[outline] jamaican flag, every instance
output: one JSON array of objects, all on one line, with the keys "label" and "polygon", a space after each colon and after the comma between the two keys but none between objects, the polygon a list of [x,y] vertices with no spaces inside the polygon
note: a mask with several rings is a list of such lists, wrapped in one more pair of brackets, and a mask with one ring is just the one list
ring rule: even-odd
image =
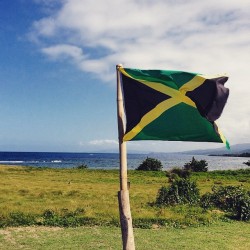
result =
[{"label": "jamaican flag", "polygon": [[218,128],[214,121],[220,117],[227,100],[230,91],[223,85],[227,81],[228,77],[220,75],[216,76],[206,76],[201,74],[177,71],[163,70],[143,70],[119,67],[119,69],[124,99],[124,106],[126,117],[126,130],[122,141],[139,140],[157,140],[180,141],[220,142],[224,142],[229,149],[229,144]]}]

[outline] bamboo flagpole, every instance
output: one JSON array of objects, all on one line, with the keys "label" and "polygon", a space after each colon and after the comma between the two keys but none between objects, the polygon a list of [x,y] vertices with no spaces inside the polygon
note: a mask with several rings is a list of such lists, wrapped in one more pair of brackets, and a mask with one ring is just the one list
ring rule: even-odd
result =
[{"label": "bamboo flagpole", "polygon": [[123,250],[134,250],[135,248],[133,231],[132,220],[129,198],[128,182],[127,175],[127,153],[126,142],[123,142],[124,130],[124,113],[123,98],[121,84],[120,73],[118,69],[123,66],[120,64],[116,66],[117,84],[117,107],[118,129],[119,145],[120,167],[120,190],[118,193],[119,210],[120,216],[121,231],[122,235]]}]

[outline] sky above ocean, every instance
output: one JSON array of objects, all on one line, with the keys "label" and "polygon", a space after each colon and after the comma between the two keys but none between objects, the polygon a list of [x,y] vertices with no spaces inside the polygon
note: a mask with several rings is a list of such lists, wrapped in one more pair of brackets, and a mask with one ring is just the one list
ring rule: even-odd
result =
[{"label": "sky above ocean", "polygon": [[[115,1],[87,0],[21,0],[9,1],[5,0],[0,2],[0,151],[56,151],[81,152],[116,151],[118,146],[117,135],[115,65],[121,63],[126,67],[148,69],[167,69],[197,72],[210,75],[225,73],[230,77],[226,85],[230,90],[230,95],[224,111],[217,123],[231,144],[244,143],[249,142],[250,120],[249,89],[250,21],[250,2],[245,0],[231,1],[167,0],[119,0]],[[216,148],[224,145],[214,143],[163,142],[150,141],[146,142],[129,142],[128,148],[135,151],[168,152],[206,148]]]}]

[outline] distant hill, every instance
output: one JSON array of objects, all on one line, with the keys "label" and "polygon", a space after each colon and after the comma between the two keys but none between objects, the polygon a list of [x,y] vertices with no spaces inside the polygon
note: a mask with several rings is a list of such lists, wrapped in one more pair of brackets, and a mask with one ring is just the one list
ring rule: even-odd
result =
[{"label": "distant hill", "polygon": [[225,147],[218,148],[216,149],[199,150],[185,151],[180,153],[195,155],[216,155],[231,154],[235,154],[250,153],[250,143],[245,143],[243,144],[238,144],[232,145],[230,150],[225,149]]}]

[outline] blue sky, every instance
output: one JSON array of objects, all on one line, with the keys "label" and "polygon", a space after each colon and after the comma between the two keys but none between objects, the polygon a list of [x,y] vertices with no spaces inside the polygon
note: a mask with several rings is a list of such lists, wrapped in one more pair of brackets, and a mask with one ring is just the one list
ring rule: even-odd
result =
[{"label": "blue sky", "polygon": [[[223,114],[217,123],[232,145],[233,144],[249,142],[250,120],[249,89],[250,35],[250,1],[241,0],[230,2],[226,0],[217,1],[181,0],[119,0],[115,1],[87,0],[17,0],[13,1],[1,0],[0,6],[0,151],[59,151],[82,152],[113,151],[117,149],[116,95],[115,65],[121,63],[126,67],[153,69],[173,69],[212,74],[227,73],[230,79],[225,85],[230,88],[230,96]],[[128,150],[167,152],[192,149],[221,147],[222,144],[209,143],[153,142],[129,142]]]}]

